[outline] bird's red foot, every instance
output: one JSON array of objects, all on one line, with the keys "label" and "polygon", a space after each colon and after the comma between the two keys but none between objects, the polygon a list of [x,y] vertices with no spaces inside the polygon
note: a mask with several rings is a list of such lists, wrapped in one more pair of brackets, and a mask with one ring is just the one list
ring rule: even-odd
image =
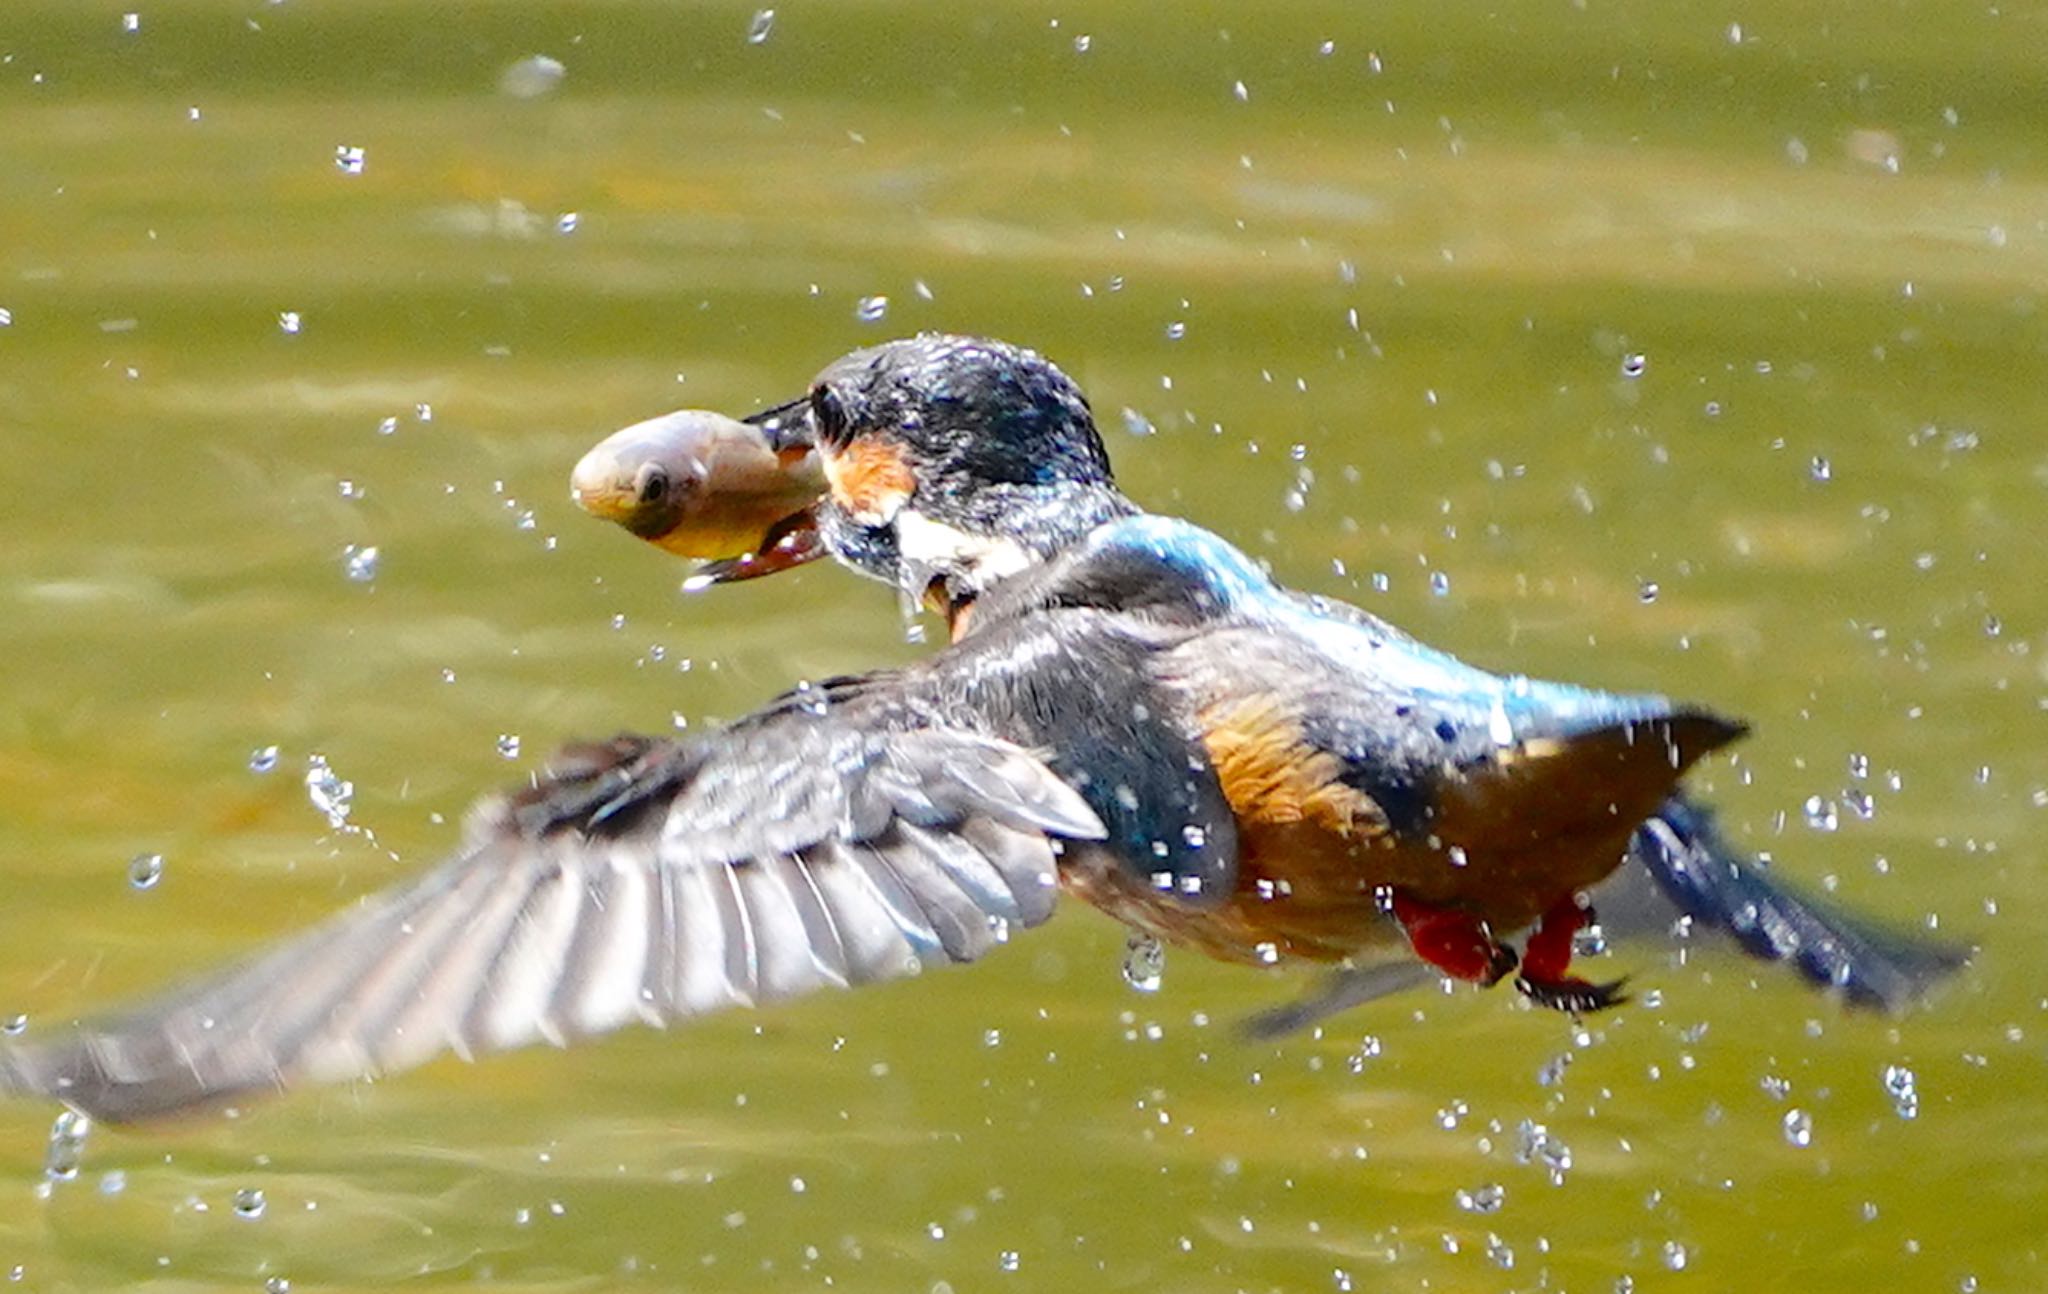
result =
[{"label": "bird's red foot", "polygon": [[1513,949],[1495,940],[1486,922],[1460,909],[1435,907],[1397,892],[1392,897],[1390,909],[1406,935],[1417,957],[1451,977],[1490,987],[1515,969],[1518,957]]},{"label": "bird's red foot", "polygon": [[1540,1006],[1579,1014],[1610,1008],[1628,1000],[1623,990],[1625,979],[1598,984],[1567,973],[1574,949],[1574,936],[1595,919],[1591,907],[1580,903],[1575,894],[1558,902],[1546,913],[1526,943],[1516,987],[1529,1000]]}]

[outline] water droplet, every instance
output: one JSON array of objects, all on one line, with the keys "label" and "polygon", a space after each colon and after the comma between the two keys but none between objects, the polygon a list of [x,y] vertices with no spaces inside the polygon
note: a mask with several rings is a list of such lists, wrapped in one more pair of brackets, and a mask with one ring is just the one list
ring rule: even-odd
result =
[{"label": "water droplet", "polygon": [[1524,1118],[1518,1126],[1515,1157],[1519,1163],[1539,1165],[1546,1170],[1553,1184],[1561,1185],[1573,1162],[1571,1148],[1548,1131],[1547,1126]]},{"label": "water droplet", "polygon": [[128,864],[127,871],[128,884],[134,889],[144,891],[154,888],[162,878],[164,860],[162,854],[147,853],[135,856]]},{"label": "water droplet", "polygon": [[1860,819],[1867,821],[1874,818],[1876,811],[1876,803],[1874,797],[1859,788],[1845,788],[1840,795],[1840,802]]},{"label": "water droplet", "polygon": [[1174,321],[1167,324],[1164,331],[1166,339],[1176,341],[1181,340],[1186,335],[1186,325],[1184,321]]},{"label": "water droplet", "polygon": [[1233,94],[1237,101],[1243,103],[1249,101],[1250,95],[1249,89],[1241,79],[1233,84]]},{"label": "water droplet", "polygon": [[235,1193],[232,1203],[234,1213],[239,1217],[250,1220],[260,1219],[268,1207],[265,1193],[259,1188],[242,1188]]},{"label": "water droplet", "polygon": [[865,323],[872,323],[880,321],[886,316],[889,305],[889,299],[885,294],[861,297],[856,306],[855,316],[858,321]]},{"label": "water droplet", "polygon": [[1839,816],[1833,802],[1820,795],[1810,795],[1803,804],[1803,814],[1807,827],[1818,831],[1831,832],[1837,830],[1839,823]]},{"label": "water droplet", "polygon": [[1439,597],[1447,596],[1450,590],[1450,579],[1446,572],[1436,571],[1431,574],[1429,584],[1432,594]]},{"label": "water droplet", "polygon": [[501,758],[509,760],[517,759],[520,753],[521,741],[517,734],[503,733],[498,736],[496,743],[497,752]]},{"label": "water droplet", "polygon": [[1075,36],[1073,40],[1073,48],[1078,53],[1085,54],[1092,48],[1092,36],[1084,34]]},{"label": "water droplet", "polygon": [[344,574],[351,582],[366,583],[374,581],[377,574],[380,554],[378,547],[373,545],[361,546],[350,544],[343,551]]},{"label": "water droplet", "polygon": [[298,335],[302,328],[302,315],[297,311],[287,310],[279,312],[278,319],[279,330],[287,335]]},{"label": "water droplet", "polygon": [[125,1191],[128,1181],[126,1173],[118,1168],[104,1173],[99,1183],[99,1193],[104,1196],[116,1196]]},{"label": "water droplet", "polygon": [[13,325],[13,317],[10,309],[0,308],[0,327],[8,327]]},{"label": "water droplet", "polygon": [[1592,957],[1604,955],[1608,949],[1608,942],[1602,927],[1596,922],[1583,927],[1574,933],[1573,945],[1574,957]]},{"label": "water droplet", "polygon": [[1883,1071],[1882,1082],[1885,1091],[1892,1101],[1895,1112],[1899,1118],[1909,1120],[1917,1117],[1919,1106],[1915,1073],[1909,1068],[1898,1065],[1889,1065]]},{"label": "water droplet", "polygon": [[1624,378],[1633,379],[1641,376],[1647,371],[1647,355],[1640,353],[1631,353],[1623,357],[1620,368],[1621,374]]},{"label": "water droplet", "polygon": [[1504,1239],[1496,1234],[1490,1233],[1487,1238],[1486,1253],[1489,1260],[1502,1269],[1512,1269],[1515,1264],[1514,1250]]},{"label": "water droplet", "polygon": [[506,66],[499,76],[498,87],[501,93],[516,99],[529,100],[545,96],[558,87],[566,76],[565,64],[556,59],[543,55],[533,55],[518,60]]},{"label": "water droplet", "polygon": [[1128,434],[1141,437],[1155,434],[1156,426],[1141,413],[1133,408],[1126,406],[1121,409],[1121,417],[1124,427]]},{"label": "water droplet", "polygon": [[1726,30],[1726,38],[1730,44],[1739,45],[1743,42],[1743,28],[1739,22],[1731,22]]},{"label": "water droplet", "polygon": [[1654,603],[1658,599],[1660,592],[1660,586],[1654,581],[1642,581],[1639,586],[1639,601],[1645,604]]},{"label": "water droplet", "polygon": [[1447,1131],[1456,1129],[1462,1120],[1469,1112],[1469,1104],[1462,1100],[1453,1100],[1447,1106],[1437,1109],[1435,1119],[1438,1127]]},{"label": "water droplet", "polygon": [[1144,993],[1158,992],[1162,984],[1166,958],[1165,948],[1158,940],[1148,935],[1134,932],[1128,937],[1122,964],[1123,979],[1132,989]]},{"label": "water droplet", "polygon": [[11,1037],[19,1037],[25,1033],[29,1024],[29,1016],[24,1013],[18,1013],[0,1020],[0,1035]]},{"label": "water droplet", "polygon": [[121,28],[123,32],[132,34],[140,31],[141,22],[140,14],[135,12],[126,12],[121,15]]},{"label": "water droplet", "polygon": [[292,1286],[289,1279],[278,1275],[272,1275],[266,1279],[264,1286],[265,1294],[290,1294]]},{"label": "water droplet", "polygon": [[1661,1254],[1663,1265],[1669,1270],[1675,1272],[1685,1270],[1689,1264],[1690,1252],[1687,1246],[1676,1240],[1669,1240],[1663,1245]]},{"label": "water droplet", "polygon": [[416,404],[414,410],[416,421],[424,423],[433,421],[434,411],[430,403],[421,402]]},{"label": "water droplet", "polygon": [[1866,755],[1852,752],[1848,757],[1848,770],[1851,776],[1861,780],[1869,775],[1869,761]]},{"label": "water droplet", "polygon": [[334,155],[335,166],[344,176],[360,176],[366,168],[366,153],[364,148],[358,146],[340,145],[335,148]]},{"label": "water droplet", "polygon": [[1382,1042],[1374,1035],[1364,1035],[1361,1039],[1359,1047],[1347,1059],[1347,1067],[1352,1074],[1362,1074],[1369,1063],[1382,1055]]},{"label": "water droplet", "polygon": [[574,211],[569,211],[560,214],[555,223],[555,228],[558,234],[567,236],[576,232],[580,223],[580,214]]},{"label": "water droplet", "polygon": [[1802,1108],[1794,1107],[1786,1112],[1781,1121],[1782,1134],[1787,1143],[1795,1147],[1804,1148],[1811,1144],[1813,1132],[1812,1116]]},{"label": "water droplet", "polygon": [[92,1126],[91,1117],[75,1111],[67,1110],[58,1114],[53,1121],[46,1148],[45,1177],[52,1182],[70,1181],[76,1178]]},{"label": "water droplet", "polygon": [[339,829],[346,825],[352,806],[353,784],[336,776],[322,753],[309,754],[304,783],[308,797],[314,808],[326,816],[332,828]]},{"label": "water droplet", "polygon": [[1472,1190],[1458,1189],[1454,1196],[1457,1206],[1463,1211],[1482,1214],[1495,1214],[1504,1206],[1506,1193],[1505,1187],[1499,1184],[1486,1184]]},{"label": "water droplet", "polygon": [[1825,483],[1831,480],[1832,474],[1832,469],[1830,460],[1822,456],[1815,456],[1811,459],[1809,470],[1811,478],[1817,483]]},{"label": "water droplet", "polygon": [[776,17],[776,10],[772,8],[764,8],[754,12],[746,34],[746,43],[750,45],[760,45],[766,42],[772,33]]}]

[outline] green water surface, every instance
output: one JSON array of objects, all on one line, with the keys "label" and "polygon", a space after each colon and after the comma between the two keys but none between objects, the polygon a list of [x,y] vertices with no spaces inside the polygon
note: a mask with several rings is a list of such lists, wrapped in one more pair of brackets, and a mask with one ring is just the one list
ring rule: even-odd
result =
[{"label": "green water surface", "polygon": [[[611,427],[686,403],[741,411],[790,396],[840,351],[923,328],[992,332],[1043,349],[1087,386],[1132,494],[1215,527],[1301,586],[1350,598],[1483,665],[1703,700],[1755,722],[1756,736],[1697,775],[1741,839],[1858,908],[1983,944],[1982,956],[1931,1009],[1897,1020],[1849,1016],[1783,975],[1728,957],[1614,951],[1643,1000],[1575,1030],[1501,992],[1426,993],[1347,1014],[1318,1037],[1248,1045],[1229,1026],[1304,982],[1174,956],[1156,995],[1122,982],[1120,929],[1078,905],[979,968],[692,1026],[321,1091],[163,1129],[94,1133],[75,1181],[43,1179],[51,1107],[0,1104],[0,1279],[31,1290],[491,1287],[512,1290],[2041,1290],[2048,1173],[2043,827],[2048,825],[2048,323],[2048,18],[2037,4],[1508,0],[1507,4],[785,3],[777,12],[672,1],[7,0],[0,31],[0,1014],[42,1029],[227,958],[435,860],[475,795],[518,781],[562,740],[735,716],[795,680],[917,655],[888,593],[831,568],[683,598],[674,561],[578,514],[565,496],[570,463]],[[303,786],[313,754],[354,784],[353,833],[332,832]],[[534,54],[565,69],[552,92],[520,99],[500,78]],[[1519,1155],[1528,1122],[1571,1151],[1560,1180]],[[1887,1067],[1912,1070],[1916,1118],[1884,1090]],[[347,578],[349,546],[377,548],[374,581]],[[131,889],[129,859],[155,853],[161,883]]]}]

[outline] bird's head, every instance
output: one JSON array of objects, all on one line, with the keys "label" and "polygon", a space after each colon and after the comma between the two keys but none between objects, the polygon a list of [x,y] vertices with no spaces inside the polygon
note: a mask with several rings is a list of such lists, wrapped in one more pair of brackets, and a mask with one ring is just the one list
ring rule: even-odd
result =
[{"label": "bird's head", "polygon": [[998,581],[1034,566],[1107,521],[1136,511],[1116,488],[1102,441],[1081,390],[1053,364],[1032,351],[990,339],[945,335],[923,335],[853,352],[818,373],[801,404],[828,488],[817,515],[825,543],[839,559],[947,612],[971,601]]}]

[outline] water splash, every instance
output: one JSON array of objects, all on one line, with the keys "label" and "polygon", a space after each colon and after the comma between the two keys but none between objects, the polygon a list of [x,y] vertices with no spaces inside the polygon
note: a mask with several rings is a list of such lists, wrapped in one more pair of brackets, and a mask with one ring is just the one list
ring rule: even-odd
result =
[{"label": "water splash", "polygon": [[51,1127],[45,1157],[45,1178],[52,1182],[68,1182],[77,1177],[92,1124],[91,1117],[76,1111],[66,1110],[57,1115]]},{"label": "water splash", "polygon": [[1888,1065],[1883,1072],[1882,1084],[1898,1117],[1907,1120],[1916,1119],[1919,1108],[1919,1100],[1915,1075],[1912,1069],[1899,1065]]},{"label": "water splash", "polygon": [[1811,1114],[1801,1108],[1796,1107],[1787,1111],[1781,1122],[1782,1133],[1787,1143],[1798,1148],[1805,1148],[1811,1145],[1813,1134],[1813,1122]]},{"label": "water splash", "polygon": [[374,545],[360,546],[351,544],[345,547],[343,553],[343,572],[351,582],[365,583],[373,582],[377,575],[380,556],[380,549]]},{"label": "water splash", "polygon": [[1490,1183],[1470,1190],[1458,1189],[1453,1196],[1457,1205],[1463,1211],[1480,1214],[1493,1214],[1499,1212],[1505,1204],[1506,1188],[1498,1183]]},{"label": "water splash", "polygon": [[1141,993],[1155,993],[1162,986],[1166,955],[1163,946],[1156,938],[1140,933],[1132,933],[1127,940],[1122,966],[1122,977],[1130,987]]},{"label": "water splash", "polygon": [[554,91],[566,77],[566,66],[558,60],[544,55],[533,55],[510,63],[500,74],[498,84],[500,92],[511,98],[529,100],[542,97]]},{"label": "water splash", "polygon": [[353,783],[340,778],[330,767],[324,755],[315,753],[308,755],[308,764],[304,779],[307,795],[314,808],[326,816],[331,828],[338,830],[345,828],[352,809]]},{"label": "water splash", "polygon": [[136,856],[128,864],[127,877],[130,887],[139,891],[146,891],[154,888],[161,880],[164,867],[164,857],[157,853],[145,853]]}]

